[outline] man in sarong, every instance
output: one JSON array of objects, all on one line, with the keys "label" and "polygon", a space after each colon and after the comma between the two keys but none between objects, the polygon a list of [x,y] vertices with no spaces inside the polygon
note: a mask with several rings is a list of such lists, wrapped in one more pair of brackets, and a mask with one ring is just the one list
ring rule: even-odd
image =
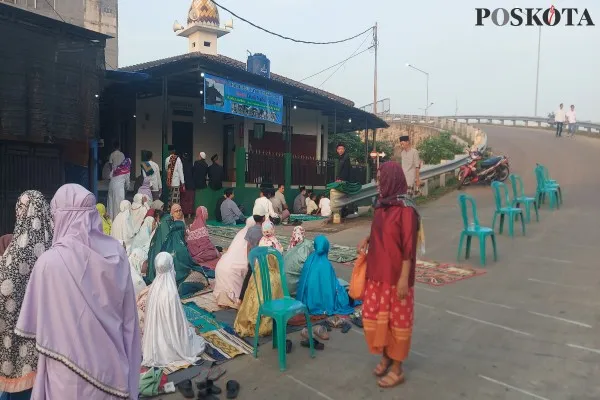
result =
[{"label": "man in sarong", "polygon": [[165,161],[165,168],[167,175],[167,186],[169,193],[168,209],[170,209],[173,204],[180,204],[180,191],[185,189],[184,185],[185,181],[183,169],[183,165],[181,159],[177,156],[175,148],[173,145],[169,145],[170,156],[167,157]]}]

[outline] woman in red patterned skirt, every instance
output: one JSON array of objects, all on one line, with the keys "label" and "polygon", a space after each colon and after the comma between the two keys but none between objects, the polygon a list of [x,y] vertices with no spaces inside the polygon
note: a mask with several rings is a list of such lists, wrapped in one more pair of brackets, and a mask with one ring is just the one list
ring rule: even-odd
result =
[{"label": "woman in red patterned skirt", "polygon": [[407,185],[401,165],[395,162],[387,162],[381,165],[379,172],[379,196],[375,209],[370,235],[359,244],[359,251],[365,251],[368,245],[366,278],[363,308],[363,322],[366,341],[370,351],[375,354],[382,354],[382,359],[374,371],[380,387],[387,388],[393,387],[404,382],[402,363],[409,355],[414,315],[414,291],[417,239],[419,226],[419,215],[412,200],[406,197]]}]

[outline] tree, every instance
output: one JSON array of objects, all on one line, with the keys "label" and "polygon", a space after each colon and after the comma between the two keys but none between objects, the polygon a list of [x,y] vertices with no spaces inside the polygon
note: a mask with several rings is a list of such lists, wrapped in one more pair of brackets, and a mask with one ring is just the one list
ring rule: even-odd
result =
[{"label": "tree", "polygon": [[454,159],[455,155],[464,153],[465,151],[462,145],[452,139],[452,134],[449,132],[442,132],[438,135],[429,137],[421,142],[417,147],[420,157],[424,164],[437,165],[443,160],[450,160]]},{"label": "tree", "polygon": [[[332,159],[337,157],[336,148],[339,143],[343,143],[350,158],[353,162],[365,163],[365,143],[358,134],[353,132],[349,133],[343,133],[333,134],[329,136],[328,150],[329,158]],[[377,141],[377,151],[386,153],[386,157],[385,157],[379,161],[389,160],[393,153],[393,146],[390,142]],[[373,149],[369,148],[369,153]]]}]

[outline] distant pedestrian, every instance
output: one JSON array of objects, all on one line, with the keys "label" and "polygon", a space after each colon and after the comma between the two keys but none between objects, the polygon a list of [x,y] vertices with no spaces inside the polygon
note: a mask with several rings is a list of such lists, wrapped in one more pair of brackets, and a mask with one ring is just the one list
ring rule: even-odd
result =
[{"label": "distant pedestrian", "polygon": [[555,113],[556,133],[556,137],[561,137],[562,135],[563,126],[566,118],[566,113],[564,109],[563,104],[561,103],[558,110]]},{"label": "distant pedestrian", "polygon": [[569,136],[572,138],[577,130],[577,123],[575,107],[574,105],[570,105],[570,110],[566,113],[566,117],[568,122],[568,128]]},{"label": "distant pedestrian", "polygon": [[167,175],[167,187],[169,191],[169,200],[168,207],[169,211],[173,204],[180,204],[180,195],[182,187],[185,191],[185,178],[182,161],[177,155],[174,145],[169,145],[168,149],[170,154],[165,161],[165,168]]},{"label": "distant pedestrian", "polygon": [[420,178],[420,172],[421,162],[418,150],[411,145],[409,136],[400,136],[400,143],[402,150],[400,153],[401,163],[408,187],[407,196],[412,198],[418,194],[421,183]]}]

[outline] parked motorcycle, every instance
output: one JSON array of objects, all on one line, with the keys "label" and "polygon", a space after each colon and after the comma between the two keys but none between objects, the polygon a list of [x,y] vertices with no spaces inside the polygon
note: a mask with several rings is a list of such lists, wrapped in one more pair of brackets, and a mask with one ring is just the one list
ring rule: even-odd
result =
[{"label": "parked motorcycle", "polygon": [[459,176],[458,174],[459,183],[458,188],[475,183],[481,183],[488,184],[494,181],[499,181],[504,182],[508,177],[510,173],[508,158],[505,156],[500,156],[492,157],[482,161],[483,155],[480,151],[471,151],[469,154],[469,158],[467,164],[460,167]]}]

